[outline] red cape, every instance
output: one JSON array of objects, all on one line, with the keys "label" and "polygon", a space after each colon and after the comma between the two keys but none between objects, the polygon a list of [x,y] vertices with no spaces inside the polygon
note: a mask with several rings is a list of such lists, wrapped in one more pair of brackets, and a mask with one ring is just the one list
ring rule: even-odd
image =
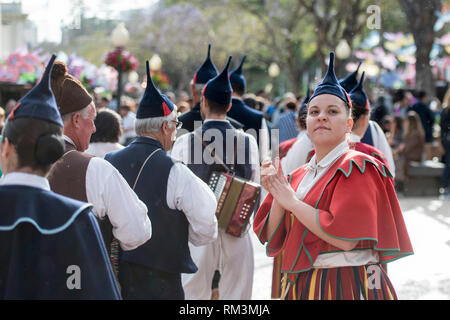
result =
[{"label": "red cape", "polygon": [[[373,157],[350,149],[345,155],[341,156],[316,184],[305,197],[303,201],[315,208],[317,221],[324,232],[333,237],[345,240],[360,240],[355,249],[370,248],[378,251],[380,263],[386,263],[414,253],[413,251],[395,191],[392,177],[386,165]],[[284,249],[281,271],[289,274],[289,280],[294,282],[296,274],[311,269],[317,257],[320,253],[343,251],[338,248],[332,246],[309,231],[299,220],[295,219],[291,229],[290,224],[290,213],[286,212],[279,226],[270,239],[266,238],[266,222],[269,216],[273,198],[270,193],[263,202],[255,216],[253,228],[262,244],[267,243],[266,251],[268,256],[277,256]],[[306,172],[307,164],[292,173],[291,185],[293,190],[297,189]]]},{"label": "red cape", "polygon": [[290,149],[297,140],[297,137],[290,139],[283,142],[279,145],[279,156],[280,160],[285,157]]}]

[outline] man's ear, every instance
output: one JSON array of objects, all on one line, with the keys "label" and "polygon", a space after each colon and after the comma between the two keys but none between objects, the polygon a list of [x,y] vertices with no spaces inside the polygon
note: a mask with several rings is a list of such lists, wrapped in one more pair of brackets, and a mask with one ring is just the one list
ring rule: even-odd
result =
[{"label": "man's ear", "polygon": [[78,128],[79,126],[79,121],[81,117],[81,114],[80,113],[76,113],[72,115],[71,120],[72,124],[74,128]]},{"label": "man's ear", "polygon": [[162,125],[161,128],[163,134],[167,134],[169,130],[169,121],[165,120]]},{"label": "man's ear", "polygon": [[2,141],[0,147],[0,152],[2,157],[5,158],[9,156],[11,152],[11,148],[13,147],[11,143],[10,143],[8,138],[4,137],[3,136]]},{"label": "man's ear", "polygon": [[232,104],[231,101],[227,109],[227,113],[231,108]]}]

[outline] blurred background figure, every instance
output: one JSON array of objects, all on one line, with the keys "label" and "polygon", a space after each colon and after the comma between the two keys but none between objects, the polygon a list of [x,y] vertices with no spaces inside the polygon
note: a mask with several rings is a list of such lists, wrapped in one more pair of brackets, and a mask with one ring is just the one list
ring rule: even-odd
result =
[{"label": "blurred background figure", "polygon": [[0,134],[1,136],[1,131],[3,130],[5,118],[5,111],[2,106],[1,108],[0,106]]},{"label": "blurred background figure", "polygon": [[110,102],[108,98],[103,96],[100,96],[96,103],[97,114],[98,113],[102,111],[107,109]]},{"label": "blurred background figure", "polygon": [[182,114],[189,111],[191,108],[190,104],[186,101],[180,101],[177,106],[178,108],[178,114]]},{"label": "blurred background figure", "polygon": [[9,99],[11,100],[8,100],[5,106],[6,117],[7,116],[8,116],[11,111],[15,106],[17,103],[17,101],[13,99]]},{"label": "blurred background figure", "polygon": [[376,122],[381,126],[382,126],[382,119],[389,114],[388,110],[385,104],[385,98],[384,96],[380,96],[377,101],[377,103],[371,114],[371,116],[370,120],[372,120]]},{"label": "blurred background figure", "polygon": [[135,128],[136,114],[131,110],[131,106],[128,104],[124,104],[119,107],[119,112],[122,118],[122,127],[123,133],[121,137],[120,138],[119,143],[125,146],[127,146],[136,136]]},{"label": "blurred background figure", "polygon": [[389,115],[386,115],[381,119],[380,124],[379,124],[382,130],[386,135],[387,136],[391,134],[393,123],[393,117]]},{"label": "blurred background figure", "polygon": [[91,136],[89,147],[86,151],[86,153],[102,158],[108,153],[114,151],[124,148],[124,146],[118,143],[121,135],[121,118],[119,114],[112,110],[107,109],[98,113],[96,118],[94,122],[96,128],[96,132]]},{"label": "blurred background figure", "polygon": [[394,116],[391,125],[391,130],[386,133],[388,142],[392,150],[392,152],[396,169],[395,175],[397,180],[402,181],[404,180],[404,174],[400,157],[400,147],[404,141],[404,119],[399,116]]},{"label": "blurred background figure", "polygon": [[442,105],[443,109],[440,116],[441,137],[441,141],[445,154],[444,156],[445,166],[442,178],[442,187],[440,190],[440,199],[450,199],[450,188],[449,190],[450,182],[450,89],[448,89],[444,97]]},{"label": "blurred background figure", "polygon": [[279,142],[281,143],[287,140],[297,137],[299,130],[297,124],[297,117],[298,107],[296,99],[291,99],[285,102],[285,112],[281,115],[278,123],[279,133]]},{"label": "blurred background figure", "polygon": [[412,99],[412,94],[408,91],[402,90],[404,89],[398,89],[394,94],[393,100],[394,104],[394,114],[397,115],[404,117],[406,116],[407,110],[411,104],[410,103],[411,97]]},{"label": "blurred background figure", "polygon": [[402,167],[397,170],[402,171],[403,177],[396,177],[396,181],[399,193],[403,191],[404,182],[408,179],[408,166],[410,162],[422,162],[423,155],[424,151],[425,139],[425,134],[423,129],[421,123],[420,119],[417,113],[413,111],[409,111],[405,120],[404,127],[404,131],[403,142],[398,148],[400,166]]},{"label": "blurred background figure", "polygon": [[176,103],[176,96],[173,92],[169,91],[168,91],[164,94],[174,103]]},{"label": "blurred background figure", "polygon": [[406,110],[409,111],[415,111],[418,115],[421,121],[422,126],[425,134],[425,145],[426,159],[431,161],[431,151],[433,140],[433,136],[434,114],[430,109],[428,105],[428,100],[427,93],[422,90],[418,92],[417,97],[418,101],[413,105]]},{"label": "blurred background figure", "polygon": [[242,99],[246,105],[252,108],[257,110],[257,104],[256,97],[254,94],[250,93],[247,93],[242,96]]}]

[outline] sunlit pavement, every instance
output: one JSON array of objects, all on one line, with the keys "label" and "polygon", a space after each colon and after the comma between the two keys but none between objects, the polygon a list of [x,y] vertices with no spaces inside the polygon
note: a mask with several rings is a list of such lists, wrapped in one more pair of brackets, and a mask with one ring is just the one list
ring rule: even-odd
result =
[{"label": "sunlit pavement", "polygon": [[[400,299],[405,300],[417,299],[424,300],[435,300],[450,299],[450,200],[438,200],[438,198],[400,198],[399,200],[415,254],[395,261],[388,265],[388,273]],[[255,269],[252,299],[264,300],[271,299],[272,258],[266,256],[265,249],[259,242],[253,232],[251,232],[255,255]]]}]

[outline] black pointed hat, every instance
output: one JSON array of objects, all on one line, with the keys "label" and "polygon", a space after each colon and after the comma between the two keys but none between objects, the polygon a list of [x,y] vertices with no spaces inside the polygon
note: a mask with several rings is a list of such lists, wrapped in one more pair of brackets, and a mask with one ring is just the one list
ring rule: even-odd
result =
[{"label": "black pointed hat", "polygon": [[308,86],[306,96],[302,102],[301,106],[299,110],[299,115],[306,112],[307,106],[308,103],[310,99],[311,91],[309,87]]},{"label": "black pointed hat", "polygon": [[362,62],[359,62],[357,69],[355,71],[348,75],[344,78],[340,80],[339,81],[340,85],[349,93],[357,84],[358,82],[357,78],[358,72]]},{"label": "black pointed hat", "polygon": [[242,67],[247,57],[247,55],[245,55],[242,59],[238,67],[230,73],[230,82],[233,83],[241,85],[244,88],[246,88],[246,80],[242,72]]},{"label": "black pointed hat", "polygon": [[203,63],[197,70],[194,76],[193,80],[194,84],[205,84],[211,79],[218,75],[218,71],[216,67],[212,61],[210,57],[211,44],[208,44],[208,50],[207,57]]},{"label": "black pointed hat", "polygon": [[168,116],[174,109],[174,105],[166,95],[161,94],[155,86],[151,78],[150,70],[149,66],[149,62],[147,59],[146,63],[147,79],[147,85],[143,96],[139,104],[138,109],[136,114],[136,118],[139,119],[151,118]]},{"label": "black pointed hat", "polygon": [[365,91],[364,92],[363,84],[365,73],[366,72],[363,72],[360,79],[358,83],[352,90],[349,94],[351,100],[359,105],[364,107],[366,110],[370,110],[370,106],[368,97]]},{"label": "black pointed hat", "polygon": [[226,65],[222,72],[218,75],[212,79],[208,81],[203,90],[203,94],[205,98],[216,102],[222,104],[227,104],[231,103],[232,89],[230,81],[228,75],[228,70],[232,57],[230,56]]},{"label": "black pointed hat", "polygon": [[334,52],[330,52],[330,60],[327,72],[322,82],[317,87],[309,100],[310,101],[315,97],[322,94],[328,94],[335,95],[346,103],[351,104],[351,102],[347,92],[345,90],[339,83],[335,74],[334,67]]},{"label": "black pointed hat", "polygon": [[23,97],[17,103],[8,116],[8,120],[12,120],[20,118],[32,118],[39,119],[51,122],[63,127],[63,123],[58,108],[55,97],[51,88],[50,76],[56,56],[53,53],[46,67],[40,82],[34,87]]}]

